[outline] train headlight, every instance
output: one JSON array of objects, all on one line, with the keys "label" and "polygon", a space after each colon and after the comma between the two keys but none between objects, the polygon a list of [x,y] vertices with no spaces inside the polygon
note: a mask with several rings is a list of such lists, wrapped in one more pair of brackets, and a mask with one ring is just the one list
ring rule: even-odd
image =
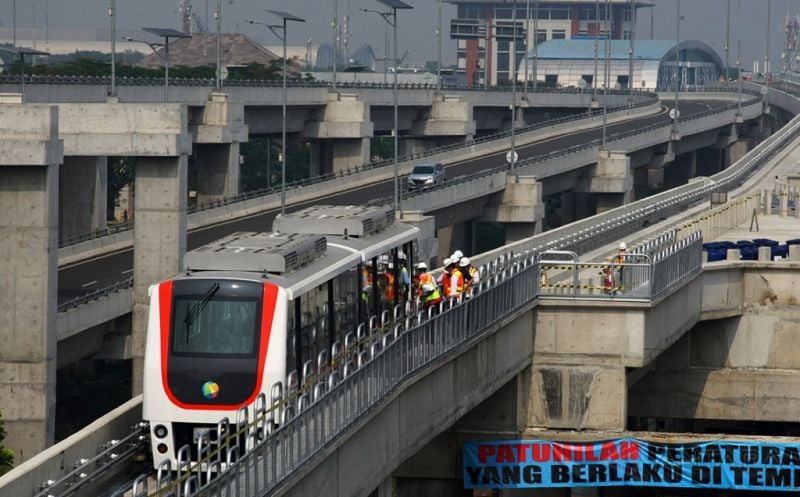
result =
[{"label": "train headlight", "polygon": [[157,438],[162,439],[166,437],[168,433],[168,429],[163,425],[160,424],[155,426],[154,430],[154,434]]}]

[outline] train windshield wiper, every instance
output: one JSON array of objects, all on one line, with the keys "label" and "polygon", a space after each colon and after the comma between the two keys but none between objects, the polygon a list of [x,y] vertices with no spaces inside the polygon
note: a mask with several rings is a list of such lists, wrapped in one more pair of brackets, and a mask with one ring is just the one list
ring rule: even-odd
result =
[{"label": "train windshield wiper", "polygon": [[189,331],[192,325],[211,299],[220,288],[220,283],[214,283],[206,292],[200,300],[191,307],[188,311],[184,321],[186,325],[186,340],[188,344]]}]

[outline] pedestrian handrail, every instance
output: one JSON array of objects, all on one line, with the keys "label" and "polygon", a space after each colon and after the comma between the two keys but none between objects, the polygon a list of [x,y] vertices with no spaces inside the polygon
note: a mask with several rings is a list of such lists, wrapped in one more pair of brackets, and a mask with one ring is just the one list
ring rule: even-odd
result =
[{"label": "pedestrian handrail", "polygon": [[115,234],[133,229],[134,225],[132,221],[122,223],[113,225],[100,229],[89,232],[65,236],[59,239],[59,248],[74,245],[86,241]]},{"label": "pedestrian handrail", "polygon": [[101,298],[113,293],[133,287],[133,278],[128,278],[128,279],[114,283],[114,284],[98,289],[86,294],[66,301],[58,304],[57,311],[59,313],[63,313]]}]

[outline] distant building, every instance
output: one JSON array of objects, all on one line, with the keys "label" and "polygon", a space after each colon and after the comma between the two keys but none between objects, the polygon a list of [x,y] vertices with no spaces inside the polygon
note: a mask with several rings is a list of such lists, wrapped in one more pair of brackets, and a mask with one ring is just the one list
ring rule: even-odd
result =
[{"label": "distant building", "polygon": [[[530,17],[526,23],[526,1],[517,0],[517,32],[519,39],[515,47],[512,38],[515,30],[512,21],[512,3],[508,0],[445,0],[457,6],[457,16],[451,21],[450,37],[458,41],[458,72],[463,73],[468,85],[483,84],[488,76],[488,85],[495,85],[499,82],[508,81],[516,66],[533,46],[535,35],[538,44],[550,40],[592,38],[599,36],[608,36],[612,39],[629,39],[632,26],[631,0],[611,0],[611,15],[606,20],[605,0],[600,1],[600,14],[598,19],[595,0],[555,0],[538,2],[538,18],[534,34],[535,14],[532,6]],[[654,2],[650,0],[635,0],[635,9],[652,8]]]},{"label": "distant building", "polygon": [[[195,33],[189,38],[182,38],[170,43],[170,66],[178,66],[195,67],[216,65],[217,52],[217,35],[213,33]],[[274,60],[279,59],[279,56],[243,34],[233,34],[225,33],[221,35],[222,57],[222,64],[227,67],[243,66],[255,63],[267,66]],[[164,62],[160,54],[164,50],[159,48],[159,54],[151,53],[135,65],[150,68],[163,68]]]},{"label": "distant building", "polygon": [[[719,81],[724,65],[717,53],[710,46],[698,41],[684,41],[678,47],[678,59],[676,72],[676,48],[674,40],[642,40],[637,42],[634,57],[633,84],[635,88],[664,89],[674,88],[676,75],[682,87],[702,86]],[[537,79],[550,86],[594,87],[594,40],[551,40],[538,46]],[[610,61],[610,88],[628,88],[630,66],[629,41],[611,40]],[[603,88],[604,52],[604,41],[600,41],[597,88]],[[518,80],[525,80],[525,65],[521,63],[518,68]],[[532,64],[528,63],[528,74],[532,78]]]}]

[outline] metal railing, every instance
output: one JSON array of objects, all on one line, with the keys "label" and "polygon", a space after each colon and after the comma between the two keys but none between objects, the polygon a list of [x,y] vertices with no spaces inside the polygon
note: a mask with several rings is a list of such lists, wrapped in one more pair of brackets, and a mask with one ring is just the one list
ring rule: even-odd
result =
[{"label": "metal railing", "polygon": [[76,234],[62,237],[59,241],[59,248],[74,245],[83,242],[115,234],[133,229],[134,223],[131,221],[128,222],[117,224],[101,229],[85,233]]},{"label": "metal railing", "polygon": [[642,301],[651,302],[670,290],[694,278],[702,269],[702,233],[696,232],[682,240],[675,242],[675,232],[671,231],[661,235],[652,242],[653,253],[646,253],[647,243],[632,252],[624,254],[622,262],[615,255],[610,261],[596,262],[581,262],[574,251],[548,251],[540,254],[538,261],[540,271],[538,281],[540,297],[577,299]]},{"label": "metal railing", "polygon": [[128,278],[128,279],[115,283],[106,287],[100,288],[86,294],[63,302],[58,304],[57,313],[63,313],[93,301],[97,300],[110,294],[119,292],[119,291],[133,287],[133,278]]},{"label": "metal railing", "polygon": [[[25,74],[25,85],[45,84],[110,86],[111,82],[110,76],[47,75]],[[282,83],[280,79],[271,80],[257,79],[227,79],[224,87],[282,88]],[[116,77],[116,86],[148,86],[163,87],[164,77]],[[214,88],[216,84],[215,78],[189,78],[171,77],[168,84],[172,87],[203,87]],[[489,87],[448,84],[442,84],[440,89],[449,91],[494,92],[512,93],[511,86],[495,86]],[[337,88],[393,90],[393,83],[338,81]],[[293,79],[287,81],[287,88],[332,88],[332,82],[309,79]],[[591,94],[592,90],[582,90],[578,88],[556,88],[540,87],[528,90],[528,94]],[[438,86],[434,83],[400,83],[397,88],[404,90],[423,90],[434,91]],[[22,80],[20,74],[1,74],[0,84],[19,84]],[[630,95],[628,90],[608,89],[608,95]],[[634,95],[645,94],[648,90],[634,89]],[[523,93],[519,92],[521,99]]]}]

